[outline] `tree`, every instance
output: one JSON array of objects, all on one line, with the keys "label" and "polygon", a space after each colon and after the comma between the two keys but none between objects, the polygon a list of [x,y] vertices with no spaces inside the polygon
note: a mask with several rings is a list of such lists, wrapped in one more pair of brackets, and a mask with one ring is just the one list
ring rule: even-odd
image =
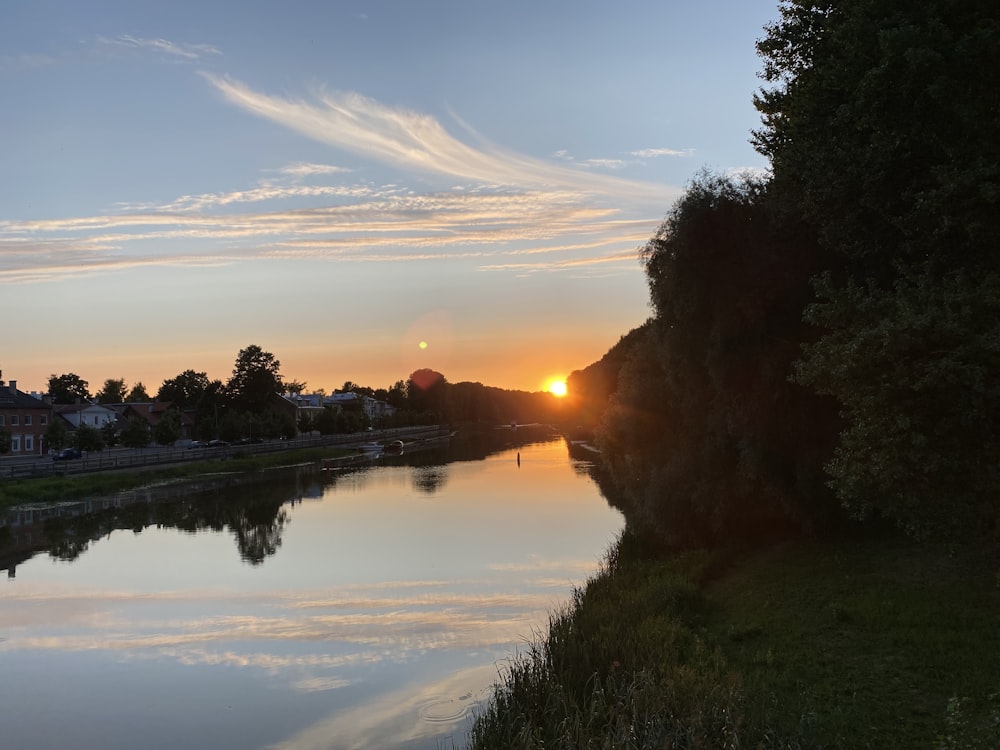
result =
[{"label": "tree", "polygon": [[766,27],[767,36],[757,44],[764,63],[763,77],[771,86],[755,98],[764,126],[754,134],[754,145],[771,160],[776,190],[817,227],[823,244],[857,277],[874,279],[882,289],[894,285],[897,262],[912,264],[933,257],[943,268],[983,264],[997,269],[1000,226],[996,204],[1000,173],[1000,120],[996,116],[996,92],[1000,84],[1000,5],[976,0],[852,0],[784,0],[779,21]]},{"label": "tree", "polygon": [[72,404],[78,401],[90,401],[90,395],[87,382],[74,373],[59,375],[51,375],[48,382],[48,392],[55,404]]},{"label": "tree", "polygon": [[319,431],[321,435],[329,435],[336,433],[337,421],[337,415],[335,411],[332,407],[326,406],[314,421],[315,428]]},{"label": "tree", "polygon": [[197,407],[208,391],[210,384],[209,378],[205,372],[198,372],[188,369],[173,378],[164,380],[157,394],[156,399],[162,402],[169,402],[181,410]]},{"label": "tree", "polygon": [[441,373],[428,368],[422,368],[411,373],[406,386],[407,395],[410,408],[419,413],[424,413],[430,420],[439,421],[446,419],[447,407],[447,381]]},{"label": "tree", "polygon": [[407,404],[407,383],[402,380],[397,380],[388,390],[386,398],[387,403],[399,410],[406,408]]},{"label": "tree", "polygon": [[764,77],[773,86],[756,97],[764,127],[755,134],[755,146],[772,160],[774,195],[795,215],[814,225],[825,252],[828,272],[818,283],[819,299],[808,311],[808,320],[825,330],[825,336],[806,349],[796,380],[838,400],[846,422],[835,458],[828,465],[832,485],[844,505],[859,517],[887,516],[918,536],[975,534],[998,523],[995,466],[1000,434],[1000,395],[984,374],[996,364],[999,338],[1000,214],[996,209],[1000,180],[1000,120],[996,116],[996,93],[1000,86],[1000,5],[974,0],[852,1],[785,0],[780,17],[757,47],[765,60]]},{"label": "tree", "polygon": [[149,402],[152,400],[148,394],[143,383],[138,380],[126,396],[125,402],[130,403],[144,403]]},{"label": "tree", "polygon": [[106,379],[102,388],[95,396],[96,401],[101,404],[124,403],[127,391],[124,379]]},{"label": "tree", "polygon": [[301,382],[293,380],[284,382],[285,393],[291,395],[297,395],[302,393],[306,388],[308,384],[304,381]]},{"label": "tree", "polygon": [[48,450],[60,450],[66,446],[70,437],[69,432],[63,419],[58,416],[54,415],[44,434],[45,444]]},{"label": "tree", "polygon": [[179,439],[183,435],[182,424],[182,416],[179,410],[171,408],[165,411],[153,429],[152,436],[156,443],[160,445],[171,445]]},{"label": "tree", "polygon": [[113,447],[118,444],[119,440],[118,430],[116,422],[107,422],[101,427],[101,431],[104,442],[107,447]]},{"label": "tree", "polygon": [[100,451],[104,449],[104,441],[101,432],[95,427],[85,424],[80,424],[77,428],[74,435],[74,444],[77,449],[85,452]]},{"label": "tree", "polygon": [[821,287],[823,302],[812,307],[808,315],[830,332],[808,348],[796,374],[797,381],[837,397],[847,424],[828,469],[837,498],[856,518],[889,517],[913,536],[961,538],[996,524],[1000,510],[997,489],[1000,484],[1000,381],[1000,276],[992,274],[972,279],[959,271],[940,280],[919,272],[902,277],[890,291],[850,283],[845,290],[835,290],[829,282]]},{"label": "tree", "polygon": [[126,426],[122,429],[121,436],[121,443],[126,447],[134,449],[142,449],[149,445],[151,438],[149,424],[140,418],[130,419]]},{"label": "tree", "polygon": [[12,447],[12,433],[9,427],[5,425],[0,425],[0,455],[5,455],[9,453]]},{"label": "tree", "polygon": [[608,470],[619,491],[630,526],[652,534],[672,546],[765,542],[776,536],[807,529],[828,512],[821,468],[835,433],[831,404],[788,382],[800,345],[811,333],[801,320],[818,254],[808,241],[782,224],[767,198],[766,184],[752,179],[739,180],[702,173],[687,189],[643,251],[654,316],[627,345],[615,392],[596,435]]},{"label": "tree", "polygon": [[280,362],[270,353],[254,344],[238,352],[232,375],[226,385],[226,397],[236,410],[260,413],[264,411],[275,394],[281,394],[284,389],[280,372]]}]

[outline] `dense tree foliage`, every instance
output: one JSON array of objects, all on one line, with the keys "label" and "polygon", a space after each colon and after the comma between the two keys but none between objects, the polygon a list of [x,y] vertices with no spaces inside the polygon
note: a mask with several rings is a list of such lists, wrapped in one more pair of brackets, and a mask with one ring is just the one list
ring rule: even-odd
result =
[{"label": "dense tree foliage", "polygon": [[119,404],[125,401],[127,390],[124,379],[106,379],[101,389],[95,396],[95,400],[101,404]]},{"label": "dense tree foliage", "polygon": [[89,383],[74,373],[59,375],[51,375],[48,382],[48,392],[54,404],[72,404],[78,401],[90,401]]},{"label": "dense tree foliage", "polygon": [[181,410],[195,408],[199,405],[209,388],[210,382],[206,372],[197,372],[189,368],[173,378],[165,379],[158,390],[156,400],[163,402],[169,402]]},{"label": "dense tree foliage", "polygon": [[650,322],[643,325],[622,336],[616,344],[598,361],[582,369],[571,372],[566,381],[567,389],[568,410],[572,416],[573,423],[570,427],[572,435],[587,439],[592,436],[608,404],[610,398],[618,388],[619,373],[627,360],[645,335]]},{"label": "dense tree foliage", "polygon": [[130,390],[125,399],[126,403],[146,403],[152,400],[142,382],[138,380]]},{"label": "dense tree foliage", "polygon": [[183,433],[181,412],[175,408],[170,408],[164,412],[154,427],[152,433],[152,437],[155,442],[160,445],[171,445],[179,439]]},{"label": "dense tree foliage", "polygon": [[631,347],[598,436],[630,520],[675,545],[761,535],[770,530],[805,528],[828,515],[819,466],[841,505],[858,518],[885,517],[919,536],[970,536],[997,524],[1000,438],[1000,222],[1000,5],[982,0],[786,0],[758,46],[768,86],[755,99],[764,121],[753,142],[771,160],[773,175],[765,184],[700,175],[643,251],[655,314]]},{"label": "dense tree foliage", "polygon": [[69,431],[62,417],[54,416],[44,434],[45,444],[48,450],[60,450],[66,446],[70,438]]},{"label": "dense tree foliage", "polygon": [[838,497],[857,516],[887,515],[915,534],[965,534],[996,522],[998,504],[996,455],[1000,455],[1000,394],[994,382],[1000,357],[1000,129],[1000,5],[982,0],[857,0],[837,2],[785,1],[781,17],[759,44],[769,88],[756,99],[765,125],[755,136],[756,146],[772,160],[774,194],[792,211],[815,226],[827,258],[818,302],[808,310],[808,320],[826,329],[826,336],[808,348],[797,379],[839,400],[847,425],[830,470]]},{"label": "dense tree foliage", "polygon": [[150,444],[151,438],[151,432],[148,423],[142,419],[136,418],[130,420],[126,426],[122,429],[120,439],[123,446],[134,449],[141,449],[146,447]]},{"label": "dense tree foliage", "polygon": [[821,463],[830,446],[823,439],[833,431],[831,405],[787,380],[802,343],[810,333],[801,316],[818,256],[814,244],[788,232],[766,203],[764,183],[702,174],[696,179],[643,251],[655,314],[631,348],[597,438],[634,524],[654,531],[674,546],[740,539],[758,540],[780,533],[811,527],[823,508]]},{"label": "dense tree foliage", "polygon": [[0,455],[4,455],[9,453],[12,447],[12,433],[9,427],[5,425],[0,425]]},{"label": "dense tree foliage", "polygon": [[74,447],[84,452],[102,451],[105,446],[103,435],[101,431],[95,427],[85,424],[80,424],[76,429],[73,437]]},{"label": "dense tree foliage", "polygon": [[848,260],[852,271],[891,286],[897,262],[918,263],[933,257],[941,270],[970,263],[996,266],[1000,229],[996,208],[1000,192],[1000,6],[990,0],[797,0],[782,3],[781,20],[766,28],[767,36],[759,42],[766,80],[773,85],[756,98],[765,126],[754,135],[757,148],[771,159],[776,189],[817,227],[827,248]]},{"label": "dense tree foliage", "polygon": [[238,353],[232,375],[225,386],[225,393],[228,401],[237,410],[258,413],[264,412],[275,395],[283,392],[284,388],[280,372],[280,363],[271,352],[264,351],[259,345],[250,345]]}]

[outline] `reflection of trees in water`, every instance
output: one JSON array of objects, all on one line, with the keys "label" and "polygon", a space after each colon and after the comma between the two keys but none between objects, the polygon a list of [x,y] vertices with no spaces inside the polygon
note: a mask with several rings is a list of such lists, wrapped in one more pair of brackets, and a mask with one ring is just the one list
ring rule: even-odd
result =
[{"label": "reflection of trees in water", "polygon": [[413,487],[418,491],[427,494],[433,494],[441,488],[447,480],[448,476],[447,466],[442,465],[430,465],[421,467],[415,467],[411,475]]},{"label": "reflection of trees in water", "polygon": [[290,490],[288,472],[274,472],[268,476],[246,475],[153,491],[147,490],[128,493],[116,499],[117,505],[93,512],[53,517],[44,522],[45,549],[56,559],[72,561],[87,550],[91,542],[117,529],[130,529],[136,534],[151,525],[161,528],[172,528],[191,533],[209,531],[233,533],[241,558],[254,565],[260,564],[280,548],[283,531],[290,519],[284,504],[300,499],[302,482],[297,472]]},{"label": "reflection of trees in water", "polygon": [[[317,464],[263,473],[206,478],[172,486],[134,490],[112,498],[79,503],[44,521],[41,535],[36,533],[31,545],[14,545],[9,528],[0,527],[8,538],[0,537],[0,552],[17,564],[43,549],[56,559],[72,561],[87,551],[91,542],[116,530],[129,529],[138,534],[150,525],[193,533],[208,531],[233,533],[241,559],[257,566],[277,552],[290,516],[285,506],[308,497],[322,497],[322,488],[334,486],[341,477],[376,471],[372,466],[354,467],[341,471],[321,471]],[[494,453],[554,439],[551,429],[540,425],[516,428],[486,429],[476,432],[463,430],[457,439],[428,446],[415,446],[400,456],[384,456],[377,465],[410,466],[413,489],[427,495],[436,493],[448,482],[450,462],[483,460]],[[597,462],[574,462],[574,469],[592,477],[614,506]],[[101,504],[111,506],[88,513],[81,512],[85,506]],[[38,536],[45,536],[40,546]]]},{"label": "reflection of trees in water", "polygon": [[289,519],[287,512],[283,507],[272,509],[256,505],[237,509],[237,513],[226,523],[235,534],[242,559],[256,565],[261,564],[269,555],[274,555],[281,544],[281,534]]},{"label": "reflection of trees in water", "polygon": [[611,507],[624,511],[623,500],[620,491],[616,491],[610,476],[598,454],[574,444],[567,440],[567,447],[571,460],[571,466],[576,474],[590,478],[596,485],[601,494]]}]

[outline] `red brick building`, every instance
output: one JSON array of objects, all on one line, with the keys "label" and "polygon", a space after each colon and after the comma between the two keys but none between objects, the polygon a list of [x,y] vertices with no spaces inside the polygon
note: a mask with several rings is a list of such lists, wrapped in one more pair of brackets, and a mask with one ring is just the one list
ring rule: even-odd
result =
[{"label": "red brick building", "polygon": [[0,379],[0,426],[10,431],[11,437],[11,449],[9,455],[14,456],[42,455],[47,451],[43,437],[53,418],[53,408],[48,398],[39,399],[18,390],[14,380],[6,384]]}]

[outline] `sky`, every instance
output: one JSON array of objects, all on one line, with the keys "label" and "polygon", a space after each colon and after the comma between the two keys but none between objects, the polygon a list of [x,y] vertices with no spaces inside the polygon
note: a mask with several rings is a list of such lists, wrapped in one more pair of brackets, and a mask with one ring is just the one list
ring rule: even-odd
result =
[{"label": "sky", "polygon": [[45,391],[49,376],[75,372],[96,392],[107,378],[143,383],[152,395],[166,379],[190,369],[227,381],[239,351],[254,344],[275,355],[284,377],[330,393],[347,381],[385,388],[426,366],[448,379],[531,392],[590,364],[651,314],[639,251],[699,169],[735,173],[768,167],[748,142],[760,122],[751,100],[762,84],[754,44],[778,13],[777,0],[461,1],[92,2],[32,0],[0,6],[0,372],[24,391]]}]

